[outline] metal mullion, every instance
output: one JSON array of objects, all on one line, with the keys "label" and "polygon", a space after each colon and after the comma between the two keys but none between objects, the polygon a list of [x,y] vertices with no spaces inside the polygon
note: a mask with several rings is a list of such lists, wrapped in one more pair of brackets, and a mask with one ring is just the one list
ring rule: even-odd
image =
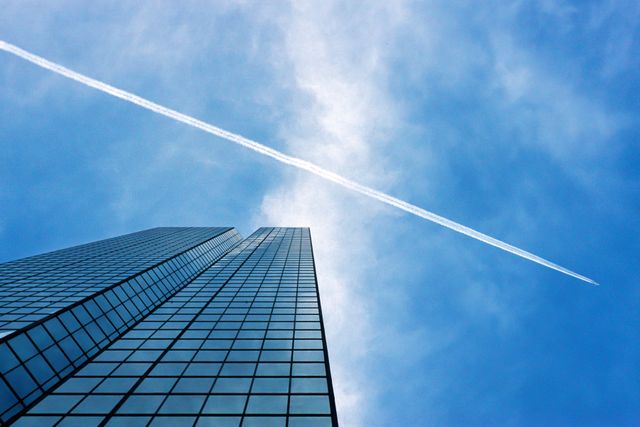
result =
[{"label": "metal mullion", "polygon": [[[294,297],[295,304],[293,312],[293,325],[291,345],[291,354],[289,372],[288,392],[287,397],[287,411],[286,426],[288,427],[291,409],[291,391],[293,376],[293,370],[294,356],[296,337],[297,309],[297,302],[299,286],[299,265],[298,267],[297,274],[297,278],[295,290],[295,299]],[[300,245],[298,252],[298,261],[300,259],[302,248]]]}]

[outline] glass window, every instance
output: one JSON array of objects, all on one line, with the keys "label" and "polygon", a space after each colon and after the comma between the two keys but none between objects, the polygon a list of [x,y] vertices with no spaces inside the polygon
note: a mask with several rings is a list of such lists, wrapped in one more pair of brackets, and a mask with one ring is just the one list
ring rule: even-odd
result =
[{"label": "glass window", "polygon": [[252,389],[252,393],[287,393],[289,385],[289,378],[256,378],[253,383]]},{"label": "glass window", "polygon": [[293,360],[297,362],[302,361],[319,362],[324,360],[324,356],[322,351],[310,350],[301,350],[299,351],[294,351],[294,356]]},{"label": "glass window", "polygon": [[38,326],[30,330],[28,334],[35,343],[40,350],[43,350],[53,344],[53,340],[50,336],[42,326]]},{"label": "glass window", "polygon": [[26,365],[27,368],[38,383],[43,384],[49,380],[54,374],[54,373],[41,355],[37,355],[27,362]]},{"label": "glass window", "polygon": [[118,376],[140,376],[144,374],[151,365],[151,363],[133,362],[128,362],[120,365],[111,375]]},{"label": "glass window", "polygon": [[210,339],[206,339],[208,340],[205,340],[202,346],[203,349],[229,349],[233,343],[233,340]]},{"label": "glass window", "polygon": [[44,325],[56,342],[68,334],[67,332],[60,322],[57,318],[52,318],[44,324]]},{"label": "glass window", "polygon": [[188,367],[184,373],[185,376],[217,376],[220,369],[221,363],[191,362]]},{"label": "glass window", "polygon": [[288,330],[293,329],[294,324],[292,323],[294,322],[270,322],[268,327],[272,330]]},{"label": "glass window", "polygon": [[121,396],[117,395],[89,395],[77,406],[73,410],[74,413],[81,413],[90,414],[94,413],[101,414],[108,414],[114,406],[121,400]]},{"label": "glass window", "polygon": [[73,314],[77,317],[82,324],[87,324],[91,319],[87,312],[86,311],[83,306],[77,306],[71,310]]},{"label": "glass window", "polygon": [[82,351],[69,335],[68,337],[62,340],[59,344],[61,348],[70,360],[74,361],[75,360],[82,355]]},{"label": "glass window", "polygon": [[218,378],[212,391],[214,393],[247,393],[251,384],[251,378]]},{"label": "glass window", "polygon": [[179,376],[184,370],[187,364],[188,363],[159,363],[150,373],[151,376]]},{"label": "glass window", "polygon": [[72,377],[62,384],[55,392],[62,393],[87,393],[91,391],[103,378],[92,378]]},{"label": "glass window", "polygon": [[161,407],[159,413],[180,414],[197,414],[200,410],[205,399],[205,395],[170,395]]},{"label": "glass window", "polygon": [[263,330],[243,330],[238,333],[238,338],[255,338],[262,339],[265,335],[265,331]]},{"label": "glass window", "polygon": [[[203,340],[195,339],[182,339],[175,342],[172,348],[172,352],[179,349],[186,349],[197,350],[202,346]],[[195,350],[191,354],[195,354]]]},{"label": "glass window", "polygon": [[165,397],[164,395],[131,395],[124,403],[117,412],[127,414],[142,414],[155,413]]},{"label": "glass window", "polygon": [[204,394],[209,392],[214,382],[214,378],[181,378],[176,385],[172,392],[175,393],[200,393]]},{"label": "glass window", "polygon": [[257,370],[256,375],[259,376],[288,376],[291,368],[291,363],[260,363]]},{"label": "glass window", "polygon": [[227,351],[220,350],[200,350],[196,355],[193,360],[198,362],[211,361],[222,361],[226,358]]},{"label": "glass window", "polygon": [[84,351],[87,351],[96,345],[94,343],[84,329],[80,329],[74,333],[74,337],[77,343],[81,346]]},{"label": "glass window", "polygon": [[241,418],[239,417],[227,417],[209,416],[200,416],[196,425],[196,427],[239,427]]},{"label": "glass window", "polygon": [[13,354],[9,348],[6,344],[0,344],[0,371],[6,372],[19,364],[18,360]]},{"label": "glass window", "polygon": [[52,395],[48,396],[28,412],[36,414],[40,413],[47,414],[66,414],[85,396],[71,395]]},{"label": "glass window", "polygon": [[100,362],[112,362],[123,361],[131,354],[131,350],[106,350],[101,354],[93,360]]},{"label": "glass window", "polygon": [[236,340],[233,345],[234,350],[235,349],[258,349],[262,348],[263,341],[261,340],[255,340],[243,339],[241,340]]},{"label": "glass window", "polygon": [[290,412],[294,414],[302,414],[306,413],[313,414],[319,414],[330,413],[330,408],[328,396],[324,395],[291,395],[290,406]]},{"label": "glass window", "polygon": [[105,379],[103,383],[96,388],[95,393],[116,393],[123,394],[127,392],[131,389],[138,379],[139,378],[133,377],[123,377],[117,378],[113,377]]},{"label": "glass window", "polygon": [[232,362],[257,361],[260,354],[260,351],[240,350],[232,350],[228,355],[226,360]]},{"label": "glass window", "polygon": [[62,352],[57,346],[52,346],[44,352],[44,356],[47,360],[57,372],[62,372],[68,365],[69,367],[70,362]]},{"label": "glass window", "polygon": [[275,417],[255,416],[245,417],[243,423],[243,427],[284,427],[286,424],[286,417]]},{"label": "glass window", "polygon": [[113,416],[106,425],[109,427],[145,427],[150,421],[151,417],[145,416],[128,417],[126,416]]},{"label": "glass window", "polygon": [[15,427],[37,427],[47,425],[55,425],[61,417],[59,416],[32,416],[24,415],[19,418],[13,425]]},{"label": "glass window", "polygon": [[3,413],[7,409],[16,403],[17,403],[17,399],[13,392],[9,388],[4,381],[0,380],[0,413]]},{"label": "glass window", "polygon": [[247,413],[256,414],[275,414],[286,413],[287,409],[287,395],[253,395],[249,397],[247,409]]},{"label": "glass window", "polygon": [[37,387],[35,383],[24,368],[23,366],[18,366],[6,375],[7,382],[12,386],[16,393],[18,393],[18,396],[23,398]]},{"label": "glass window", "polygon": [[108,376],[119,364],[111,362],[107,363],[100,363],[92,362],[85,366],[77,375],[82,376]]},{"label": "glass window", "polygon": [[324,364],[320,363],[293,363],[292,375],[297,376],[325,376],[326,374],[325,368]]},{"label": "glass window", "polygon": [[142,344],[140,348],[143,349],[164,349],[168,348],[171,344],[173,340],[171,340],[149,339]]},{"label": "glass window", "polygon": [[323,348],[322,341],[320,340],[311,340],[307,339],[305,340],[296,340],[295,343],[295,349],[321,349]]},{"label": "glass window", "polygon": [[86,325],[86,330],[94,342],[100,342],[104,340],[105,336],[95,322],[91,322]]},{"label": "glass window", "polygon": [[194,423],[196,418],[192,416],[191,417],[185,416],[155,416],[150,424],[150,427],[165,427],[186,426],[190,426]]},{"label": "glass window", "polygon": [[23,361],[28,359],[37,353],[37,349],[36,348],[27,337],[26,335],[22,334],[15,337],[9,341],[9,344],[20,359],[24,360]]},{"label": "glass window", "polygon": [[76,319],[71,312],[72,311],[66,311],[68,312],[63,312],[59,317],[62,322],[67,329],[68,330],[72,332],[73,332],[79,328],[80,326],[79,322]]},{"label": "glass window", "polygon": [[243,411],[246,399],[246,395],[213,395],[208,398],[202,411],[203,413],[232,414],[236,413],[241,414]]},{"label": "glass window", "polygon": [[292,382],[291,393],[327,393],[327,382],[325,378],[292,378]]},{"label": "glass window", "polygon": [[178,378],[145,378],[140,385],[136,388],[135,393],[168,393],[176,382]]},{"label": "glass window", "polygon": [[[220,330],[214,330],[210,333],[209,338],[235,338],[236,334],[236,331]],[[247,332],[261,332],[259,331],[244,331]],[[264,334],[264,331],[260,333]],[[190,331],[193,332],[197,332],[195,331]],[[246,337],[249,338],[251,337]]]},{"label": "glass window", "polygon": [[260,357],[260,361],[280,362],[289,361],[291,360],[291,351],[285,350],[264,350]]},{"label": "glass window", "polygon": [[255,368],[255,363],[225,363],[222,368],[220,375],[223,376],[252,376]]},{"label": "glass window", "polygon": [[269,339],[264,341],[264,349],[291,349],[292,345],[292,341],[291,340],[283,339]]},{"label": "glass window", "polygon": [[276,339],[289,339],[293,338],[293,331],[287,330],[269,330],[267,334],[267,338]]},{"label": "glass window", "polygon": [[330,416],[322,417],[299,417],[289,417],[289,421],[288,426],[291,427],[332,427],[332,421]]},{"label": "glass window", "polygon": [[132,353],[127,360],[128,362],[137,361],[143,362],[144,361],[150,361],[150,362],[154,361],[161,355],[162,351],[158,350],[139,350]]},{"label": "glass window", "polygon": [[79,416],[67,416],[63,418],[57,426],[62,427],[98,427],[100,423],[104,417],[96,416]]}]

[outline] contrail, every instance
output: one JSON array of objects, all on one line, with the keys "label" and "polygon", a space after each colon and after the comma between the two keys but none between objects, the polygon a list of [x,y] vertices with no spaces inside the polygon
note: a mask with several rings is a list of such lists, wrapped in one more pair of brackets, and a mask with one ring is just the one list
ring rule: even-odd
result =
[{"label": "contrail", "polygon": [[10,53],[41,67],[88,86],[170,118],[184,123],[248,148],[285,164],[304,170],[334,183],[427,220],[438,224],[513,254],[594,285],[599,285],[595,281],[531,253],[516,247],[409,203],[341,176],[302,159],[288,155],[252,140],[155,103],[143,98],[81,74],[26,51],[5,41],[0,40],[0,49]]}]

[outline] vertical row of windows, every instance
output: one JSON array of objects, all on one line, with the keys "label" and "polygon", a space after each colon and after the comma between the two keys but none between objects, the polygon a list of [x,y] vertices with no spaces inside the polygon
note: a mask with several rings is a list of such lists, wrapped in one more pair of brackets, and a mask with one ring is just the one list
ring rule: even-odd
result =
[{"label": "vertical row of windows", "polygon": [[334,422],[317,291],[309,234],[307,229],[276,228],[259,230],[170,298],[31,409],[18,421],[24,423],[80,423],[86,427],[98,424],[140,426],[154,425],[271,426],[332,426]]},{"label": "vertical row of windows", "polygon": [[18,413],[40,396],[56,385],[66,376],[116,339],[137,322],[211,264],[241,239],[235,231],[228,231],[114,287],[109,288],[45,321],[4,340],[0,344],[0,419],[5,421]]}]

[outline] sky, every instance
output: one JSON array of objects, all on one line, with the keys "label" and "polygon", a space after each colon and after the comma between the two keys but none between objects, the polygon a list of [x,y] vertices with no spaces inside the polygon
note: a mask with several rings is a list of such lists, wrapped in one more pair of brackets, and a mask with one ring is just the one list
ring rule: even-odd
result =
[{"label": "sky", "polygon": [[0,262],[156,226],[236,226],[245,237],[259,226],[310,226],[312,234],[339,417],[342,426],[439,425],[571,426],[634,425],[640,424],[640,309],[640,145],[640,5],[633,1],[511,1],[277,2],[2,1],[0,38],[72,69],[301,158],[432,211],[551,260],[601,283],[597,288],[384,205],[220,139],[83,86],[0,51]]}]

